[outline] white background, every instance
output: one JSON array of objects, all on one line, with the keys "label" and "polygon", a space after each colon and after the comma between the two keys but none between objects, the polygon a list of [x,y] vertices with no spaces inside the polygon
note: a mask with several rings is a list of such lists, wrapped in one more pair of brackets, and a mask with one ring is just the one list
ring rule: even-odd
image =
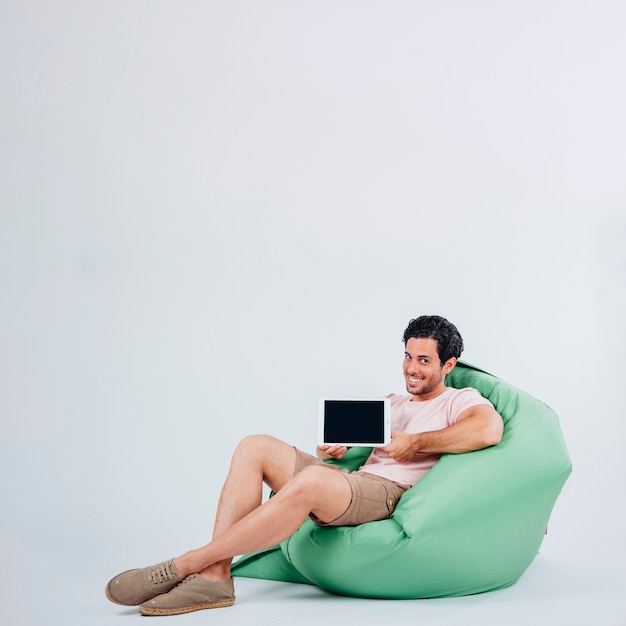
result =
[{"label": "white background", "polygon": [[157,562],[208,541],[217,497],[233,447],[246,433],[267,432],[312,451],[318,396],[401,393],[402,332],[412,316],[440,313],[458,325],[467,344],[464,358],[542,399],[557,411],[575,469],[558,501],[540,554],[517,585],[500,592],[450,600],[382,602],[335,597],[309,586],[240,580],[235,608],[170,618],[170,623],[352,623],[624,625],[626,612],[618,594],[626,588],[623,500],[625,413],[618,391],[624,380],[626,244],[625,5],[618,1],[422,1],[0,0],[0,621],[4,624],[136,625],[139,615],[106,602],[103,584],[118,571]]}]

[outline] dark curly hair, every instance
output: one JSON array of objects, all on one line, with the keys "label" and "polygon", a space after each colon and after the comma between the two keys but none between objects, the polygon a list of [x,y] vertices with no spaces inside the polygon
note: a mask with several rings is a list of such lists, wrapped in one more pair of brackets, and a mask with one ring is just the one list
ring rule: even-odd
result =
[{"label": "dark curly hair", "polygon": [[410,321],[404,333],[403,338],[405,346],[410,338],[428,338],[436,340],[438,353],[442,367],[451,357],[459,358],[464,348],[463,340],[457,328],[450,322],[444,318],[436,315],[429,316],[421,316]]}]

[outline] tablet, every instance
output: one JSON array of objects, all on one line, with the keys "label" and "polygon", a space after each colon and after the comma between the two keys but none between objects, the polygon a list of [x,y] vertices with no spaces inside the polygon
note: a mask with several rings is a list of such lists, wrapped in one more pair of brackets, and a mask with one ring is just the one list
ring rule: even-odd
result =
[{"label": "tablet", "polygon": [[385,447],[391,440],[390,409],[390,398],[376,399],[331,399],[321,398],[319,402],[318,445],[340,445],[352,447],[358,446],[371,447]]}]

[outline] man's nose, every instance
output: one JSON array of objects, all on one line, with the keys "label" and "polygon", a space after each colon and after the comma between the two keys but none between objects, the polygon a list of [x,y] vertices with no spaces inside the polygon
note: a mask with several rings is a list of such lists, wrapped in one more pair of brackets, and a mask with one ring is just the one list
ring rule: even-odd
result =
[{"label": "man's nose", "polygon": [[407,368],[407,372],[410,374],[415,374],[419,372],[418,365],[414,362],[410,362]]}]

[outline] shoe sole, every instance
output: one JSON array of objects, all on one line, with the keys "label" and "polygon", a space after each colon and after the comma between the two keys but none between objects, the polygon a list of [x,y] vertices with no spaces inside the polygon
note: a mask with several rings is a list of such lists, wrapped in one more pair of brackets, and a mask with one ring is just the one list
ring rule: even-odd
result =
[{"label": "shoe sole", "polygon": [[138,610],[142,615],[151,616],[165,616],[181,614],[205,609],[220,608],[232,606],[236,600],[233,599],[227,599],[209,603],[201,603],[179,607],[164,608],[160,607],[147,607],[139,606]]}]

